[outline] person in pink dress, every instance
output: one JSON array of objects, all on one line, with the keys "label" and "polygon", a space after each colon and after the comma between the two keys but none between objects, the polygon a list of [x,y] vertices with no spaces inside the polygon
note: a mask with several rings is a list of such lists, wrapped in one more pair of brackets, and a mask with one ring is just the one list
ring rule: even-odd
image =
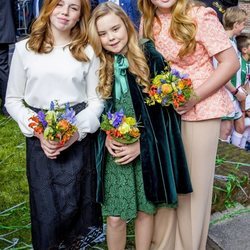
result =
[{"label": "person in pink dress", "polygon": [[[185,0],[138,0],[138,5],[142,15],[140,33],[142,37],[153,40],[157,49],[169,63],[172,69],[176,69],[182,73],[188,74],[192,81],[195,92],[194,96],[182,106],[177,109],[178,113],[182,115],[182,135],[194,192],[187,195],[178,195],[178,207],[174,210],[160,208],[155,217],[155,226],[152,249],[177,250],[205,250],[209,225],[215,164],[220,127],[221,117],[232,111],[233,107],[223,86],[227,83],[240,66],[235,52],[214,10]],[[215,70],[212,63],[212,57],[216,58],[219,64]]]}]

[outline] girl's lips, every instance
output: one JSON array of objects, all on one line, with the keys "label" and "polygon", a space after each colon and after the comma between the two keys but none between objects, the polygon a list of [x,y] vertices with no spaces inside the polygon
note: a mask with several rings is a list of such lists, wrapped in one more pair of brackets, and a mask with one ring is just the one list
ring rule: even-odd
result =
[{"label": "girl's lips", "polygon": [[63,23],[67,23],[69,21],[67,19],[63,18],[58,18],[59,22]]},{"label": "girl's lips", "polygon": [[110,45],[110,46],[114,47],[118,45],[120,43],[118,42]]}]

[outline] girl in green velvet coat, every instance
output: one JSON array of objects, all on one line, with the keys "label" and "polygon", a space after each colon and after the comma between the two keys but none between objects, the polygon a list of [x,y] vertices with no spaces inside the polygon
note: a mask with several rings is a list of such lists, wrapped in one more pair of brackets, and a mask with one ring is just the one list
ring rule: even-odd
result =
[{"label": "girl in green velvet coat", "polygon": [[180,133],[180,118],[173,108],[163,108],[159,105],[147,107],[144,100],[148,92],[150,79],[156,74],[161,72],[166,65],[161,55],[155,49],[151,41],[144,42],[144,54],[139,46],[136,32],[131,21],[122,9],[114,3],[108,2],[99,5],[93,12],[89,24],[89,39],[96,53],[100,58],[101,65],[99,70],[100,82],[97,90],[106,101],[106,111],[116,112],[122,108],[127,116],[135,117],[142,124],[140,140],[132,144],[123,144],[107,137],[104,131],[100,133],[97,153],[98,189],[98,201],[102,203],[103,216],[107,216],[107,235],[108,247],[112,250],[124,249],[126,242],[126,220],[135,218],[136,250],[143,250],[149,249],[152,237],[153,227],[153,216],[158,206],[176,207],[177,203],[177,193],[188,193],[192,190]]}]

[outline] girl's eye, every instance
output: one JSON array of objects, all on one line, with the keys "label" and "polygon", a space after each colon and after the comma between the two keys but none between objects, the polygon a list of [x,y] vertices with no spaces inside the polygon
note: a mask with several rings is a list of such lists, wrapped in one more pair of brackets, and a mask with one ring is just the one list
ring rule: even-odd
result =
[{"label": "girl's eye", "polygon": [[100,33],[97,35],[102,36],[106,35],[104,34],[106,33]]},{"label": "girl's eye", "polygon": [[78,11],[78,8],[76,7],[71,7],[72,10],[77,11]]},{"label": "girl's eye", "polygon": [[119,29],[119,27],[117,27],[113,29],[116,33]]},{"label": "girl's eye", "polygon": [[59,6],[63,6],[63,3],[60,2],[56,5]]}]

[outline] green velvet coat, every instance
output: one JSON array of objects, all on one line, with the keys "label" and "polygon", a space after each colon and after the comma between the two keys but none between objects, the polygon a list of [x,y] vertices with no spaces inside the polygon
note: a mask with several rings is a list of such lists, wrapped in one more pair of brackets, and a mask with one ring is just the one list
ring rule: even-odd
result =
[{"label": "green velvet coat", "polygon": [[[174,110],[172,106],[167,108],[157,104],[153,106],[149,106],[145,104],[145,100],[146,94],[143,94],[134,77],[128,70],[127,77],[134,109],[136,115],[136,119],[143,123],[143,128],[141,129],[140,146],[141,152],[140,157],[142,169],[144,186],[146,198],[155,204],[175,204],[178,202],[177,193],[184,194],[192,192],[192,188],[191,184],[181,136],[180,125],[180,116]],[[104,187],[105,157],[108,152],[105,147],[106,134],[100,130],[98,137],[97,153],[96,155],[98,179],[97,194],[97,201],[103,203]],[[151,77],[153,77],[164,69],[166,65],[164,59],[160,53],[156,51],[154,44],[150,41],[146,41],[143,46],[148,63],[150,67]],[[114,112],[112,99],[108,99],[106,103],[104,113],[109,111]]]}]

